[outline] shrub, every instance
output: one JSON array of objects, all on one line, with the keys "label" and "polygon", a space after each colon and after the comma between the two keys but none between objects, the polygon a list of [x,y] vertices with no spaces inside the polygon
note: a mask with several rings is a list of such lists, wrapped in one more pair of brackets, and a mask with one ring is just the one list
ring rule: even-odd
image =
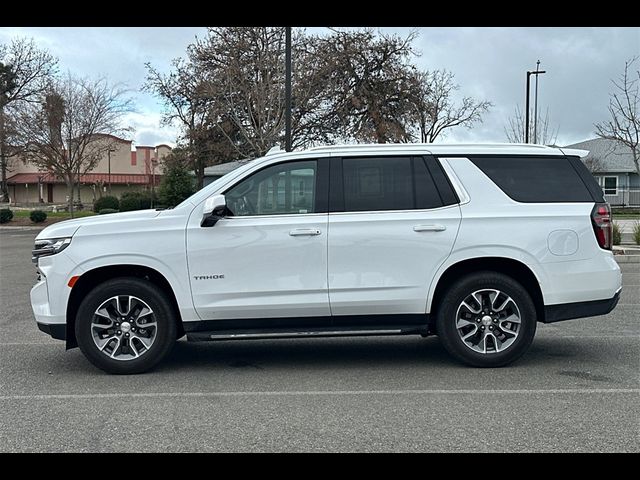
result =
[{"label": "shrub", "polygon": [[621,241],[621,229],[619,225],[619,224],[614,221],[612,224],[613,234],[613,245],[620,245]]},{"label": "shrub", "polygon": [[140,209],[150,209],[151,207],[152,202],[152,198],[150,194],[145,193],[140,195]]},{"label": "shrub", "polygon": [[122,195],[120,202],[120,211],[129,211],[136,210],[147,209],[151,208],[151,197],[149,193],[143,192],[127,192]]},{"label": "shrub", "polygon": [[44,222],[47,218],[47,213],[41,210],[34,210],[30,212],[30,220],[35,223],[40,223]]},{"label": "shrub", "polygon": [[140,210],[140,201],[139,197],[130,195],[128,196],[123,196],[120,200],[120,211],[124,212],[129,211]]},{"label": "shrub", "polygon": [[109,208],[104,208],[106,209],[101,209],[98,213],[99,215],[115,213],[118,213],[118,210]]},{"label": "shrub", "polygon": [[13,217],[13,212],[9,209],[0,209],[0,224],[9,222]]},{"label": "shrub", "polygon": [[116,197],[112,196],[106,196],[95,200],[93,210],[97,213],[104,209],[112,209],[117,210],[120,208],[119,201]]},{"label": "shrub", "polygon": [[633,231],[632,229],[633,234],[633,238],[634,242],[638,245],[640,245],[640,222],[636,221],[633,226]]},{"label": "shrub", "polygon": [[182,165],[176,163],[169,164],[164,173],[165,173],[160,185],[159,192],[159,200],[161,204],[174,207],[194,193],[193,183],[193,179],[189,174],[188,169]]}]

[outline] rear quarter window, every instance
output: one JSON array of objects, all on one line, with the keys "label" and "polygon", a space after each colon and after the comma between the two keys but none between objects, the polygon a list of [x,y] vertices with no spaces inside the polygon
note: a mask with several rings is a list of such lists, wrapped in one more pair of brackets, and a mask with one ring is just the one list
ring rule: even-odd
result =
[{"label": "rear quarter window", "polygon": [[503,157],[470,157],[471,161],[511,198],[516,201],[533,203],[540,202],[594,202],[594,198],[581,177],[567,157],[540,157],[507,156]]}]

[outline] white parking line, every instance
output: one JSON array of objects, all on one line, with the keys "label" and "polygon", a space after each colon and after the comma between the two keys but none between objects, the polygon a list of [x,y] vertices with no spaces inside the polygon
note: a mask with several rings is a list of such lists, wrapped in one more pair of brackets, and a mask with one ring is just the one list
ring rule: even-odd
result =
[{"label": "white parking line", "polygon": [[270,397],[287,396],[291,397],[328,396],[368,396],[387,395],[391,396],[406,395],[520,395],[545,394],[640,394],[640,388],[620,389],[532,389],[498,390],[446,389],[406,390],[349,390],[295,391],[237,391],[215,392],[170,392],[136,393],[72,394],[13,395],[0,395],[0,401],[7,400],[54,400],[138,398],[178,398],[182,397],[195,398],[240,397]]}]

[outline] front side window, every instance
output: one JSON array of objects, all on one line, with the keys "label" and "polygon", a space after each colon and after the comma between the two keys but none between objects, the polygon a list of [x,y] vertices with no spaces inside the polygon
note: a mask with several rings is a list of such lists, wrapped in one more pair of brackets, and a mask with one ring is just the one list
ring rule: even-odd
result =
[{"label": "front side window", "polygon": [[241,181],[225,193],[228,208],[234,216],[244,216],[315,213],[315,201],[317,160],[289,162],[275,165],[266,168]]}]

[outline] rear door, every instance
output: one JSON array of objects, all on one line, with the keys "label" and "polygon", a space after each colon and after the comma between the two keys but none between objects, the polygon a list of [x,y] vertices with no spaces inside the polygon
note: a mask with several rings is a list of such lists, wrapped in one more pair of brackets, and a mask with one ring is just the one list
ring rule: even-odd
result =
[{"label": "rear door", "polygon": [[425,313],[428,289],[435,272],[451,252],[459,226],[461,217],[458,200],[441,167],[432,157],[413,156],[335,157],[331,164],[328,263],[329,298],[332,315],[409,314]]}]

